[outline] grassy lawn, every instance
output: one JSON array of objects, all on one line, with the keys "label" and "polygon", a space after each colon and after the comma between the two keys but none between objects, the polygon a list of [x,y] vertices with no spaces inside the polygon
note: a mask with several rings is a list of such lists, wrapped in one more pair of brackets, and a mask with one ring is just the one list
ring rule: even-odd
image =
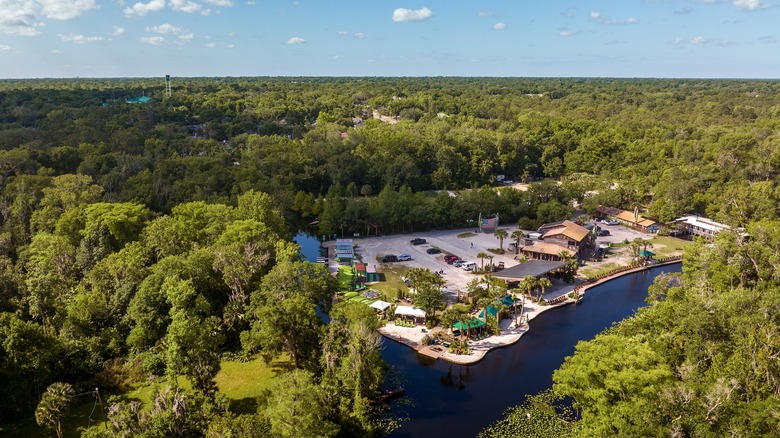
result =
[{"label": "grassy lawn", "polygon": [[[618,268],[628,265],[631,258],[631,253],[630,244],[625,244],[621,242],[612,244],[607,258],[600,262],[590,262],[585,266],[580,268],[578,272],[588,278],[592,278]],[[667,236],[656,236],[649,240],[653,246],[647,249],[654,253],[656,258],[662,258],[673,256],[681,255],[685,246],[690,244],[691,242]]]},{"label": "grassy lawn", "polygon": [[[256,412],[258,408],[257,398],[262,397],[271,386],[278,375],[291,367],[287,358],[282,358],[266,365],[260,358],[245,362],[223,361],[219,372],[215,379],[219,390],[231,400],[231,410],[238,413],[247,413]],[[79,437],[90,425],[94,425],[103,420],[100,404],[95,405],[95,399],[88,394],[76,398],[64,425],[63,432],[65,437]],[[28,421],[14,425],[6,429],[0,427],[0,436],[16,438],[42,436],[57,436],[52,431],[38,426],[32,418]],[[168,381],[161,379],[155,384],[146,384],[120,395],[123,399],[140,401],[147,407],[150,403],[156,386],[164,387]],[[179,377],[177,381],[180,387],[188,391],[192,388],[189,382],[185,377]],[[104,408],[108,409],[107,400],[111,394],[100,394]]]},{"label": "grassy lawn", "polygon": [[400,277],[405,276],[410,267],[402,264],[386,264],[382,266],[382,273],[384,276],[385,281],[372,284],[369,287],[384,293],[389,301],[392,302],[397,296],[397,290],[400,289],[404,290],[408,287],[401,281]]},{"label": "grassy lawn", "polygon": [[339,291],[347,292],[352,291],[353,273],[351,266],[339,266],[339,269],[337,277],[339,287]]},{"label": "grassy lawn", "polygon": [[614,262],[604,262],[592,263],[592,262],[587,265],[579,269],[578,272],[588,278],[593,278],[601,274],[606,273],[610,271],[618,268],[624,265]]},{"label": "grassy lawn", "polygon": [[692,242],[667,236],[656,236],[651,241],[653,248],[649,248],[649,250],[656,254],[656,257],[661,258],[677,255],[681,255],[685,246],[690,245]]}]

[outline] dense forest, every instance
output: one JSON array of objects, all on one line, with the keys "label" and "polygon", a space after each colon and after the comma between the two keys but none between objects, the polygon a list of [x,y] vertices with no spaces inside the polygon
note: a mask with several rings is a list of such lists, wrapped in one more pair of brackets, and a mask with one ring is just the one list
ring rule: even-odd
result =
[{"label": "dense forest", "polygon": [[[684,213],[699,213],[746,230],[749,237],[726,233],[713,246],[700,244],[686,251],[683,275],[659,280],[649,299],[654,304],[586,344],[555,373],[555,394],[534,399],[514,413],[554,406],[556,397],[571,397],[576,413],[559,418],[548,409],[546,418],[572,425],[565,430],[580,435],[760,436],[778,434],[778,296],[780,170],[780,81],[445,78],[174,78],[172,96],[165,96],[162,79],[0,81],[0,383],[0,425],[32,418],[59,431],[68,395],[97,387],[114,395],[151,378],[175,383],[157,390],[151,409],[117,397],[110,401],[109,430],[88,429],[89,435],[228,436],[231,430],[261,436],[359,436],[384,433],[395,425],[374,403],[387,381],[373,314],[360,307],[329,304],[335,286],[325,270],[301,260],[291,234],[316,219],[319,234],[384,233],[467,226],[481,214],[499,213],[502,220],[528,227],[571,216],[573,199],[589,211],[600,205],[646,209],[646,216],[664,222]],[[289,362],[291,369],[250,413],[237,408],[214,386],[221,359],[258,357]],[[499,174],[510,180],[538,180],[526,192],[499,185]],[[142,94],[153,99],[147,103],[125,103]],[[190,388],[176,386],[176,376],[185,376]],[[503,432],[513,434],[511,412]]]}]

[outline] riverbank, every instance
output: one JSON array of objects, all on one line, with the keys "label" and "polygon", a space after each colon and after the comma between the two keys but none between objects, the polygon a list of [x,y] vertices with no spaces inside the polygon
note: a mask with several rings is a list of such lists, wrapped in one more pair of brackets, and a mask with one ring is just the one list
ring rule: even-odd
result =
[{"label": "riverbank", "polygon": [[460,355],[450,353],[441,346],[423,346],[421,340],[430,332],[422,327],[400,327],[391,322],[379,329],[380,333],[389,339],[414,349],[420,354],[435,359],[439,359],[456,364],[465,365],[475,364],[485,358],[489,351],[515,344],[530,330],[530,322],[542,313],[555,308],[579,302],[567,295],[576,290],[582,299],[588,289],[626,275],[662,266],[680,263],[681,257],[673,257],[656,263],[640,266],[622,268],[596,279],[581,279],[572,285],[563,282],[559,280],[555,281],[552,290],[544,295],[545,301],[559,301],[552,305],[541,305],[531,302],[526,302],[522,314],[510,319],[501,320],[501,333],[478,341],[469,341],[470,354]]}]

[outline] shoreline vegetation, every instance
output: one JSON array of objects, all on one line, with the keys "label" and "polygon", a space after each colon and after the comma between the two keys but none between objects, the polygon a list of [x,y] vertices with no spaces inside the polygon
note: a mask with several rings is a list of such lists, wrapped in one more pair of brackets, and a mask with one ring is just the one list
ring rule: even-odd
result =
[{"label": "shoreline vegetation", "polygon": [[[393,322],[389,322],[377,330],[389,341],[398,342],[414,350],[419,354],[432,359],[439,359],[459,365],[473,365],[484,359],[490,351],[501,348],[506,348],[520,341],[524,334],[531,330],[530,322],[542,313],[559,307],[582,302],[588,289],[605,283],[623,276],[662,266],[682,263],[682,256],[673,256],[651,263],[640,265],[631,265],[615,269],[594,279],[579,279],[574,284],[551,290],[547,294],[553,301],[565,296],[566,298],[554,304],[538,305],[528,302],[522,316],[501,320],[501,333],[478,341],[469,341],[470,354],[454,354],[444,351],[435,350],[436,346],[422,345],[421,340],[428,331],[423,331],[419,326],[411,327],[397,327]],[[572,292],[578,293],[579,297],[575,299],[568,296]],[[521,321],[525,315],[527,321]]]}]

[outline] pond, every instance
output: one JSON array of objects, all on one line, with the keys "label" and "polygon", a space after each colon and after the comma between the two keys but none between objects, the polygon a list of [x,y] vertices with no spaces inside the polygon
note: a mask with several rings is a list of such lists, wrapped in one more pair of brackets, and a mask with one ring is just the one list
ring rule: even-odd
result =
[{"label": "pond", "polygon": [[[424,358],[411,349],[389,340],[385,340],[382,356],[401,375],[406,394],[413,405],[393,404],[393,411],[408,418],[400,429],[393,433],[392,437],[471,437],[500,417],[507,408],[522,403],[526,394],[534,394],[552,386],[552,372],[562,364],[565,357],[571,355],[577,342],[590,339],[614,323],[628,317],[645,304],[647,290],[655,277],[663,272],[679,272],[682,265],[676,264],[624,276],[590,289],[582,304],[566,306],[543,313],[531,322],[531,329],[517,344],[489,352],[483,361],[473,365],[461,366]],[[314,245],[307,241],[309,250],[303,252],[311,261],[317,258],[318,241],[312,238]]]}]

